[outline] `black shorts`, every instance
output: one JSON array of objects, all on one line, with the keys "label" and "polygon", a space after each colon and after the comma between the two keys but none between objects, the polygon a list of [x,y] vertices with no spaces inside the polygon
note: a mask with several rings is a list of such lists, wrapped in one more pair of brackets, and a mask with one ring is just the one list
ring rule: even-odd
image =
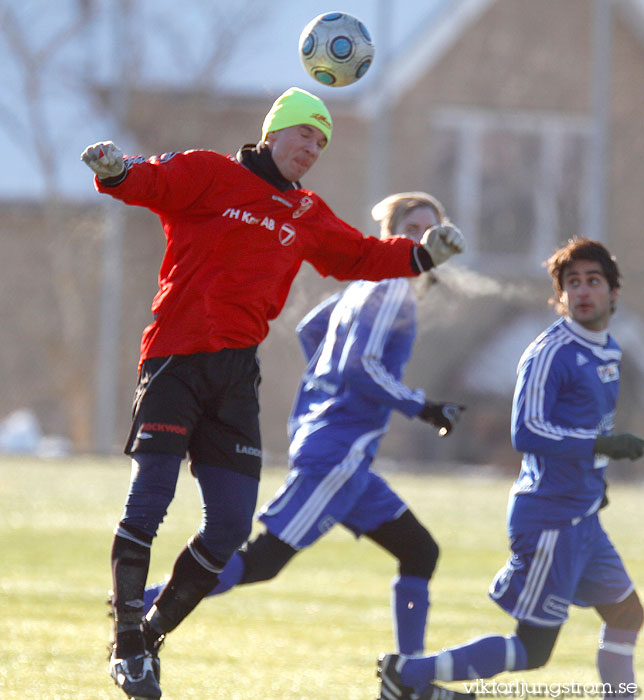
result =
[{"label": "black shorts", "polygon": [[255,346],[241,349],[224,349],[218,352],[171,356],[146,360],[142,365],[134,399],[132,427],[125,447],[126,454],[141,452],[157,452],[185,457],[187,453],[192,463],[224,467],[259,479],[261,467],[261,442],[259,426],[259,412],[258,389],[260,374]]}]

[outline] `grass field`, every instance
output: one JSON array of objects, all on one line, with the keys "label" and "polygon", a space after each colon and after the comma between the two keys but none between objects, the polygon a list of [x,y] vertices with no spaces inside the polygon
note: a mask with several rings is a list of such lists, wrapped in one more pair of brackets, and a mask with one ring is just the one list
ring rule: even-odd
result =
[{"label": "grass field", "polygon": [[[372,700],[376,697],[375,661],[379,652],[392,649],[388,586],[394,571],[393,560],[368,541],[357,541],[338,527],[312,549],[301,553],[275,581],[241,588],[222,597],[205,601],[170,637],[162,653],[162,684],[165,700],[216,698],[233,700]],[[128,480],[127,460],[72,459],[64,463],[2,458],[0,465],[0,694],[1,700],[119,700],[125,697],[107,676],[106,645],[110,629],[104,602],[110,584],[109,557],[113,527],[120,514]],[[510,479],[471,474],[466,477],[421,477],[393,473],[389,478],[442,545],[442,554],[432,588],[432,610],[427,645],[431,650],[487,632],[510,633],[513,622],[487,599],[487,585],[507,556],[503,517]],[[573,609],[550,664],[544,669],[497,677],[498,681],[522,680],[528,683],[597,683],[594,661],[599,623],[595,612]],[[644,486],[612,486],[612,504],[603,519],[640,590],[644,589],[644,555],[641,513],[644,502]],[[174,556],[199,523],[200,509],[195,486],[186,469],[181,476],[177,494],[153,550],[151,578],[157,580],[170,570]],[[283,470],[266,470],[259,499],[270,497],[283,478]]]}]

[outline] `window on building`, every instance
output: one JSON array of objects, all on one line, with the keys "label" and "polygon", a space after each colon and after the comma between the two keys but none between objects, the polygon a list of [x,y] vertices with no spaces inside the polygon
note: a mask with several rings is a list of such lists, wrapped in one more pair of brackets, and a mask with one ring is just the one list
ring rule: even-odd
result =
[{"label": "window on building", "polygon": [[469,266],[497,273],[511,266],[514,272],[541,275],[541,263],[562,242],[574,235],[587,235],[586,216],[589,184],[590,128],[588,119],[541,113],[505,113],[450,109],[431,112],[428,162],[430,188],[444,203],[467,236],[469,249],[463,259]]}]

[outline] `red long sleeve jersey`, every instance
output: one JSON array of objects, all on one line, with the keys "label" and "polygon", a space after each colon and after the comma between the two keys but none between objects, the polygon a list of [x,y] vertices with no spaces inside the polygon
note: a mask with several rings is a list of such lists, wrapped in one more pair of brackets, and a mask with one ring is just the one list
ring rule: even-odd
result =
[{"label": "red long sleeve jersey", "polygon": [[147,358],[246,347],[258,344],[268,335],[268,321],[277,317],[283,306],[294,278],[304,260],[310,262],[320,274],[341,280],[356,279],[374,280],[415,275],[410,263],[412,242],[401,237],[382,241],[364,235],[337,217],[319,196],[309,190],[295,189],[282,192],[234,160],[212,151],[197,150],[149,158],[126,158],[127,178],[117,186],[107,187],[95,178],[96,189],[129,204],[143,206],[158,214],[168,243],[159,273],[159,288],[152,305],[154,321],[144,329],[141,345],[141,362]]}]

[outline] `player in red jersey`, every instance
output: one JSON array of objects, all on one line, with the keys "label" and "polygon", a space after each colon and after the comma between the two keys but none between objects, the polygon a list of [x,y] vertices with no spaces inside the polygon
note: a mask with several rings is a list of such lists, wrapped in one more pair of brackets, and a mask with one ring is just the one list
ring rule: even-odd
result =
[{"label": "player in red jersey", "polygon": [[[379,279],[419,275],[463,250],[463,235],[450,224],[433,227],[417,245],[405,237],[382,240],[364,235],[337,217],[318,195],[301,187],[299,180],[312,166],[331,139],[332,119],[323,101],[308,92],[292,87],[277,99],[264,120],[260,143],[242,147],[234,157],[202,149],[146,159],[126,156],[110,141],[89,146],[80,157],[94,171],[97,190],[127,203],[146,207],[159,215],[168,244],[159,275],[159,289],[152,306],[154,320],[143,332],[138,383],[134,400],[132,428],[124,451],[132,456],[132,475],[124,512],[116,528],[112,556],[115,639],[109,670],[117,685],[131,698],[160,698],[158,649],[164,636],[176,627],[214,586],[225,562],[249,536],[256,502],[261,463],[257,386],[260,378],[255,349],[268,333],[268,322],[280,313],[300,264],[308,260],[321,274],[341,279]],[[169,583],[143,621],[143,599],[152,541],[174,495],[181,460],[187,453],[204,502],[202,526],[177,556]]]}]

